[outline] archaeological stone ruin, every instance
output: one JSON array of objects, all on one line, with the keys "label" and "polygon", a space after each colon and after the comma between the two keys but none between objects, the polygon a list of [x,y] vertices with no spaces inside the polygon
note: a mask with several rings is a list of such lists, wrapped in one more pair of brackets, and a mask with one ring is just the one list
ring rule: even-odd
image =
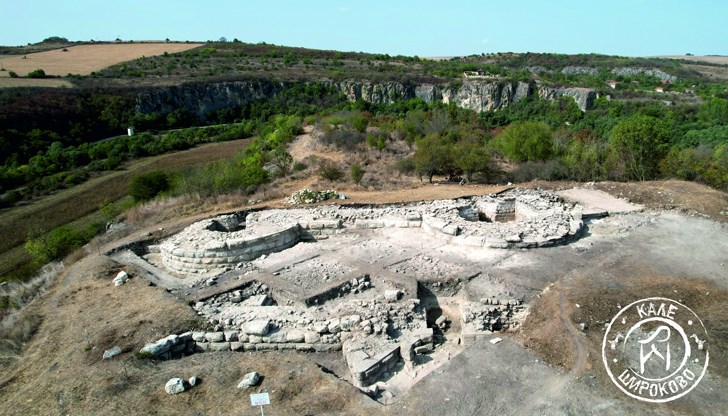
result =
[{"label": "archaeological stone ruin", "polygon": [[452,348],[495,337],[494,333],[516,328],[528,312],[522,295],[502,291],[500,286],[469,288],[470,279],[488,272],[478,265],[478,257],[497,255],[505,250],[523,250],[562,245],[578,239],[584,226],[581,208],[548,191],[513,189],[496,195],[383,206],[322,205],[237,212],[198,221],[166,239],[138,241],[110,253],[117,261],[136,266],[151,281],[186,299],[198,314],[208,322],[211,330],[187,332],[151,341],[141,352],[163,359],[207,351],[261,351],[322,352],[341,351],[348,373],[339,375],[376,398],[392,398],[392,393],[382,396],[382,392],[406,388],[400,379],[449,359]]}]

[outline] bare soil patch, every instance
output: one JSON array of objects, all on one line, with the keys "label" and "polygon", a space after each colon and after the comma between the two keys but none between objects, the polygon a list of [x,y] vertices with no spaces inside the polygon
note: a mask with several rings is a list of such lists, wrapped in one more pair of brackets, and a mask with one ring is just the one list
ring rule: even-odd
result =
[{"label": "bare soil patch", "polygon": [[88,75],[92,72],[97,71],[112,65],[146,56],[160,55],[165,52],[172,53],[181,52],[202,46],[202,44],[190,43],[121,43],[116,44],[81,45],[69,47],[64,49],[58,49],[24,55],[8,56],[2,58],[4,68],[8,71],[0,72],[0,77],[9,77],[9,71],[13,71],[22,76],[37,69],[43,69],[47,75],[63,76],[70,74]]}]

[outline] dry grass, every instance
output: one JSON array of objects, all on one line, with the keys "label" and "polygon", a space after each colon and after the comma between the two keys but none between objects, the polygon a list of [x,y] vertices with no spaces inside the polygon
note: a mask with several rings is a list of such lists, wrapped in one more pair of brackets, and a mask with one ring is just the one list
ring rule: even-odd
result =
[{"label": "dry grass", "polygon": [[74,84],[65,79],[41,79],[19,78],[7,78],[3,76],[4,72],[0,72],[0,88],[14,88],[31,87],[54,88],[73,88]]},{"label": "dry grass", "polygon": [[[121,267],[112,261],[98,256],[90,256],[70,267],[55,283],[47,294],[29,306],[27,314],[44,317],[36,333],[20,357],[0,364],[0,414],[196,414],[259,414],[259,409],[248,406],[247,395],[262,389],[271,393],[272,405],[265,410],[271,414],[346,414],[347,409],[367,409],[369,400],[350,385],[318,370],[306,354],[262,353],[204,353],[172,361],[157,362],[136,358],[135,354],[145,343],[201,325],[196,313],[182,301],[162,290],[148,285],[127,268],[133,279],[121,287],[114,287],[111,280]],[[189,378],[194,375],[201,377],[202,383],[184,394],[169,396],[164,391],[164,384],[171,377]],[[244,374],[250,371],[258,371],[264,378],[259,388],[242,391],[235,387]],[[109,361],[101,360],[103,350],[119,345],[123,353]]]},{"label": "dry grass", "polygon": [[25,282],[9,282],[0,286],[0,365],[9,360],[13,359],[21,350],[24,344],[31,339],[42,321],[42,317],[36,313],[31,313],[23,308],[34,299],[43,294],[48,286],[58,275],[64,271],[64,266],[60,263],[52,263],[47,265],[31,279]]},{"label": "dry grass", "polygon": [[724,65],[728,65],[728,56],[701,56],[673,55],[668,56],[659,56],[659,58],[675,59],[680,60],[692,61],[697,62],[706,62],[714,64]]},{"label": "dry grass", "polygon": [[202,44],[184,43],[122,43],[118,44],[105,44],[83,45],[68,47],[66,52],[60,49],[24,55],[2,57],[2,65],[8,71],[0,72],[0,77],[9,77],[9,71],[13,71],[22,76],[36,69],[43,69],[47,75],[64,76],[70,74],[88,75],[92,72],[123,62],[132,60],[145,56],[161,55],[165,52],[172,53],[185,51],[202,46]]}]

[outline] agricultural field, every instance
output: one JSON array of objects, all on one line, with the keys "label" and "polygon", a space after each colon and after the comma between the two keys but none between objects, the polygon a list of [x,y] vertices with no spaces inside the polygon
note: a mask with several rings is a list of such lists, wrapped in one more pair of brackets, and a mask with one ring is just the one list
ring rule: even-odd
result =
[{"label": "agricultural field", "polygon": [[88,44],[24,55],[3,56],[0,60],[5,71],[0,71],[0,77],[10,77],[9,72],[12,71],[22,76],[37,69],[43,69],[48,76],[65,76],[69,74],[88,75],[95,71],[123,62],[145,57],[186,51],[202,45],[197,43],[121,43],[117,44]]}]

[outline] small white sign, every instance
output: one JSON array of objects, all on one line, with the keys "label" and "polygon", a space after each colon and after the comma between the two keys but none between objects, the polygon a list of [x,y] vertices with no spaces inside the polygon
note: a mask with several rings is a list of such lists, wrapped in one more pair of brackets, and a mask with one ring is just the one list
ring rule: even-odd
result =
[{"label": "small white sign", "polygon": [[256,394],[250,394],[251,405],[254,406],[258,406],[269,405],[270,403],[270,398],[268,393],[258,393]]}]

